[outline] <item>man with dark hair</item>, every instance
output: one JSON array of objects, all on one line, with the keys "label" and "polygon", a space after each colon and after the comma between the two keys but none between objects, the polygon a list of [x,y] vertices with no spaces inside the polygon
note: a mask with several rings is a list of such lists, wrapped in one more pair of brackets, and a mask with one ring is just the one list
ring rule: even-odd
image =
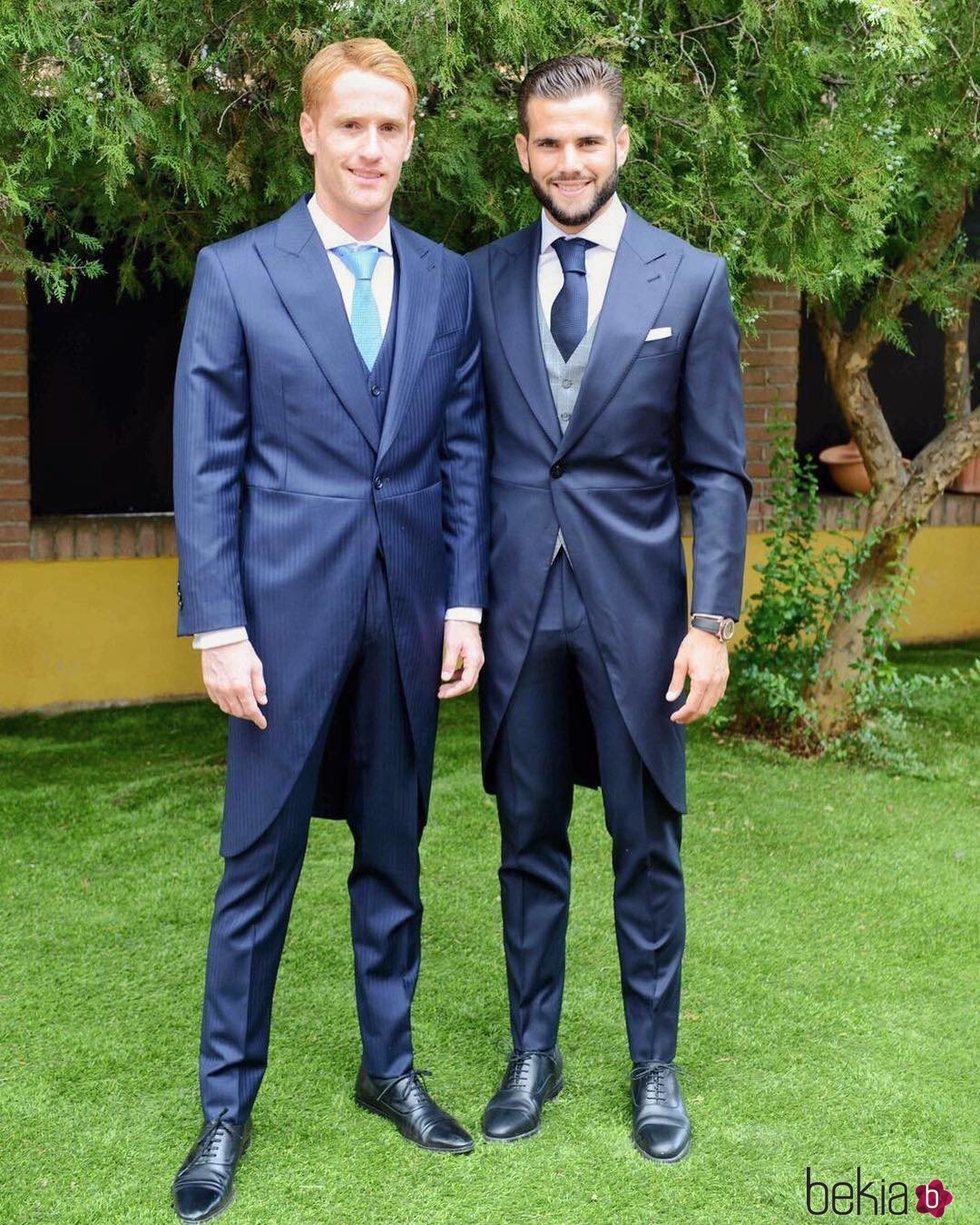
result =
[{"label": "man with dark hair", "polygon": [[[632,1075],[633,1140],[645,1158],[673,1163],[689,1152],[691,1130],[674,1068],[685,922],[680,850],[685,787],[683,726],[706,714],[723,695],[728,675],[727,646],[740,603],[748,499],[738,346],[723,260],[648,224],[619,201],[616,184],[631,141],[622,119],[622,82],[614,67],[591,57],[565,56],[533,68],[520,87],[517,155],[543,211],[539,221],[468,256],[475,281],[491,432],[491,577],[481,704],[485,786],[496,795],[502,836],[501,891],[513,1048],[502,1083],[484,1112],[483,1129],[488,1140],[516,1140],[538,1131],[543,1103],[562,1089],[563,1071],[557,1036],[563,986],[570,877],[569,823],[575,782],[600,787],[612,845],[615,919]],[[689,624],[674,462],[689,486],[695,531],[692,617]]]},{"label": "man with dark hair", "polygon": [[472,690],[483,660],[478,623],[486,594],[486,447],[471,278],[462,259],[390,219],[391,200],[412,146],[416,85],[404,60],[381,40],[363,38],[325,46],[304,70],[300,135],[313,163],[314,191],[272,223],[204,249],[198,261],[181,348],[175,391],[175,506],[180,558],[179,633],[195,635],[209,697],[231,717],[221,850],[226,864],[215,902],[208,956],[199,1064],[204,1126],[173,1184],[174,1207],[183,1221],[205,1221],[227,1206],[266,1064],[276,975],[313,812],[347,819],[354,844],[349,886],[356,1001],[362,1052],[354,1099],[429,1152],[465,1153],[474,1147],[470,1135],[431,1099],[414,1064],[410,1013],[420,961],[419,844],[426,818],[438,702]]}]

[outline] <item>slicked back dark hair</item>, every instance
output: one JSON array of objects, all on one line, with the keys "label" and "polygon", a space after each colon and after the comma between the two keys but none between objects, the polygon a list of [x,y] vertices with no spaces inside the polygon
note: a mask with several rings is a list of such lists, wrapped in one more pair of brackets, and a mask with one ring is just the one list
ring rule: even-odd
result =
[{"label": "slicked back dark hair", "polygon": [[597,92],[605,93],[608,97],[613,111],[614,127],[617,131],[623,121],[623,89],[621,73],[612,65],[596,57],[577,55],[566,55],[543,62],[530,70],[522,81],[518,96],[518,110],[520,127],[523,134],[528,136],[528,103],[534,97],[561,100]]}]

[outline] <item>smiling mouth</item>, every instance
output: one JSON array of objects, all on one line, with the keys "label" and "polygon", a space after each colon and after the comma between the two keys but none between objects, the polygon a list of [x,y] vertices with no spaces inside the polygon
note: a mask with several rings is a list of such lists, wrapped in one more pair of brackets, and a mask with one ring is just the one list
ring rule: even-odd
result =
[{"label": "smiling mouth", "polygon": [[552,186],[563,194],[570,195],[574,195],[579,193],[591,185],[591,180],[579,181],[567,181],[559,180],[553,182]]},{"label": "smiling mouth", "polygon": [[356,178],[364,182],[377,182],[384,178],[382,173],[363,170],[351,169],[348,171]]}]

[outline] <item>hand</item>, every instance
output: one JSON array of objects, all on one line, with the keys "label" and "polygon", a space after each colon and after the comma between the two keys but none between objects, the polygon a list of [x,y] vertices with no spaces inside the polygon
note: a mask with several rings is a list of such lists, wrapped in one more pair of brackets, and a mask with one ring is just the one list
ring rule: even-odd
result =
[{"label": "hand", "polygon": [[674,701],[683,691],[685,679],[690,678],[690,688],[685,704],[670,716],[672,723],[689,724],[709,713],[724,696],[729,674],[727,644],[705,631],[691,628],[683,640],[675,658],[673,672],[666,696],[667,701]]},{"label": "hand", "polygon": [[268,703],[262,665],[250,642],[246,641],[206,649],[201,652],[203,680],[210,699],[226,714],[251,721],[260,729],[266,729],[267,722],[259,707]]},{"label": "hand", "polygon": [[438,689],[438,699],[450,699],[470,692],[475,686],[484,661],[484,656],[479,626],[470,621],[448,620],[444,624],[444,639],[441,678],[443,682]]}]

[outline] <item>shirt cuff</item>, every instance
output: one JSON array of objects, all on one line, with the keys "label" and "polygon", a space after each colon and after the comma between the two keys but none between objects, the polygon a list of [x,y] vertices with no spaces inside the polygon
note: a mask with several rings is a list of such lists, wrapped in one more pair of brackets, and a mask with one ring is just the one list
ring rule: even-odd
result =
[{"label": "shirt cuff", "polygon": [[482,609],[463,606],[461,607],[453,607],[446,610],[445,616],[445,620],[463,621],[473,623],[478,625],[482,623]]},{"label": "shirt cuff", "polygon": [[246,627],[240,626],[204,632],[194,634],[192,644],[194,649],[199,650],[208,649],[232,644],[249,640]]}]

